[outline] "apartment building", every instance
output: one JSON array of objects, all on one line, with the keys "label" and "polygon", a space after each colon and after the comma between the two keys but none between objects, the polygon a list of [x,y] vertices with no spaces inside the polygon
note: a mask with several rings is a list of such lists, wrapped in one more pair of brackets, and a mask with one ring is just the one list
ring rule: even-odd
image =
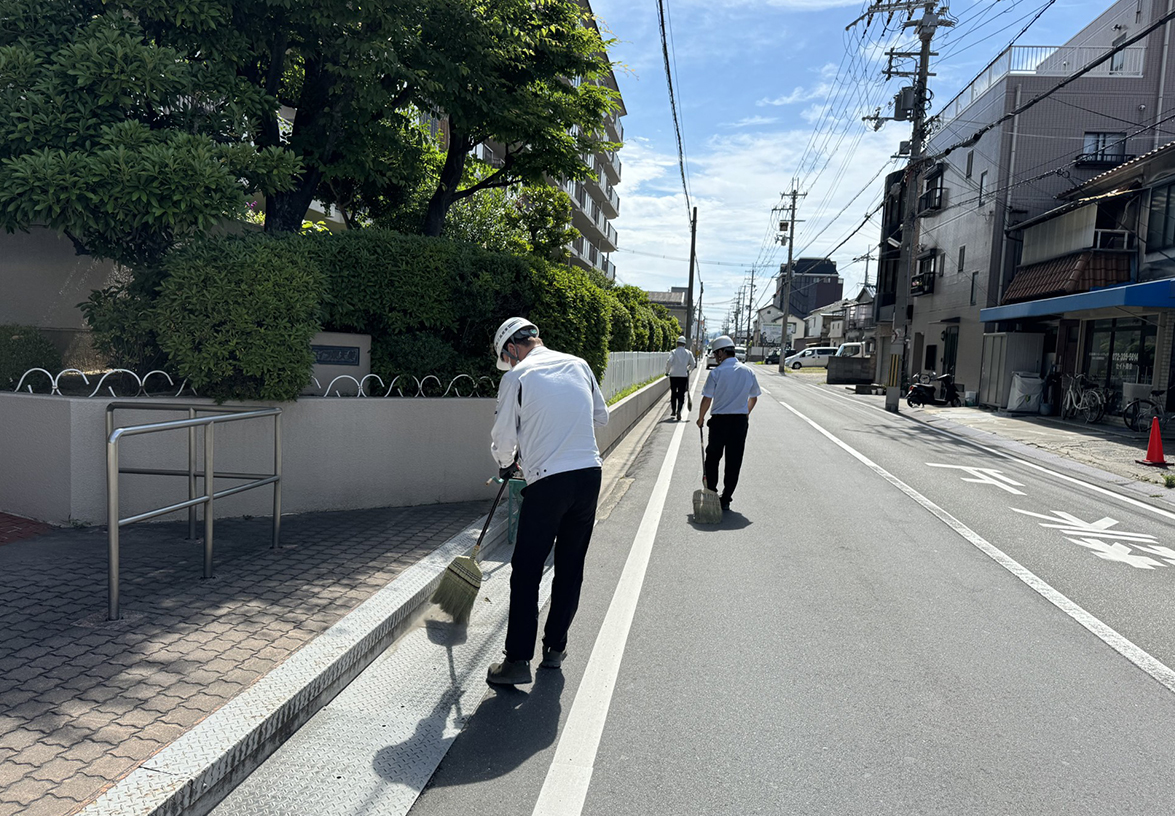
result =
[{"label": "apartment building", "polygon": [[[1119,0],[1065,44],[1054,46],[1014,46],[1002,52],[989,68],[933,116],[926,152],[931,157],[970,139],[985,125],[995,125],[972,144],[956,148],[918,178],[918,231],[914,273],[910,278],[911,334],[907,351],[907,371],[951,372],[970,389],[977,388],[983,366],[984,334],[1007,328],[981,318],[980,310],[999,305],[1023,261],[1020,225],[1058,206],[1057,195],[1164,142],[1162,120],[1175,110],[1175,78],[1164,26],[1008,121],[994,123],[1138,32],[1167,11],[1167,0]],[[902,171],[887,177],[876,315],[879,321],[892,321],[895,287],[905,279],[896,249],[900,244],[904,194]],[[1056,333],[1045,339],[1044,354],[1056,353]],[[880,331],[881,354],[888,355],[888,331]]]}]

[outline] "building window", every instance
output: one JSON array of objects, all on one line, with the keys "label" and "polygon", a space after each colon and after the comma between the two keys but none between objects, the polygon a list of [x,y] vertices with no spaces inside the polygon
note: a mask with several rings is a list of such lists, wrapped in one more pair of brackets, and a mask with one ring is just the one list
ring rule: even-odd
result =
[{"label": "building window", "polygon": [[959,247],[957,268],[957,272],[961,273],[964,269],[965,263],[965,257],[966,249],[965,245]]},{"label": "building window", "polygon": [[933,276],[937,274],[939,253],[935,251],[919,258],[917,264],[917,274],[920,276]]},{"label": "building window", "polygon": [[1077,158],[1077,163],[1109,163],[1116,164],[1126,160],[1125,152],[1126,134],[1121,132],[1088,132],[1084,134],[1083,153]]},{"label": "building window", "polygon": [[1147,233],[1147,252],[1154,252],[1175,246],[1175,183],[1151,189],[1151,195]]},{"label": "building window", "polygon": [[968,151],[966,161],[966,168],[965,175],[967,179],[972,177],[974,161],[974,150]]},{"label": "building window", "polygon": [[978,187],[978,204],[982,206],[984,198],[986,190],[986,184],[988,172],[987,170],[980,172]]},{"label": "building window", "polygon": [[970,303],[971,306],[976,305],[977,297],[977,284],[978,272],[973,272],[971,276]]}]

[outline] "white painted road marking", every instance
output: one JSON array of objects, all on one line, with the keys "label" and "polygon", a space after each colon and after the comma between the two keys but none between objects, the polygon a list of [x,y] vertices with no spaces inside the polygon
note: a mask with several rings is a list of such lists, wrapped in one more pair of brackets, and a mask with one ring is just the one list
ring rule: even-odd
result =
[{"label": "white painted road marking", "polygon": [[559,740],[553,760],[533,811],[533,816],[578,816],[583,810],[612,696],[661,517],[668,495],[671,476],[686,426],[694,423],[682,422],[677,425],[614,595],[584,671],[583,677]]},{"label": "white painted road marking", "polygon": [[1175,672],[1170,668],[1109,626],[1101,621],[1000,550],[935,503],[786,403],[779,401],[786,409],[918,503],[972,544],[1090,632],[1169,690],[1175,693]]},{"label": "white painted road marking", "polygon": [[1025,485],[1014,481],[1008,477],[1003,475],[1001,471],[989,468],[980,468],[970,466],[926,463],[928,467],[953,469],[957,469],[971,474],[974,478],[963,478],[964,482],[993,485],[1015,495],[1027,495],[1022,491],[1014,489]]}]

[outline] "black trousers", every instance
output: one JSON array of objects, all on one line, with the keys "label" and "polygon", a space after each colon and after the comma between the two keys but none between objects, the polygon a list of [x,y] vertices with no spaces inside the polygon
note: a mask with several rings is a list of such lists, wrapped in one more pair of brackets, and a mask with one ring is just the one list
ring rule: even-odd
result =
[{"label": "black trousers", "polygon": [[685,403],[689,380],[688,375],[679,377],[669,377],[671,392],[671,412],[675,414],[681,410]]},{"label": "black trousers", "polygon": [[543,637],[543,645],[556,651],[565,651],[568,630],[578,608],[586,553],[591,539],[601,482],[601,469],[597,467],[554,474],[528,485],[524,490],[516,544],[512,559],[511,592],[508,626],[505,648],[507,661],[533,660],[538,626],[538,591],[544,565],[554,546],[554,575],[550,608]]},{"label": "black trousers", "polygon": [[713,414],[707,424],[710,430],[705,459],[705,472],[706,486],[717,491],[720,460],[725,456],[725,467],[723,477],[721,497],[725,500],[730,500],[737,485],[743,459],[748,428],[748,414]]}]

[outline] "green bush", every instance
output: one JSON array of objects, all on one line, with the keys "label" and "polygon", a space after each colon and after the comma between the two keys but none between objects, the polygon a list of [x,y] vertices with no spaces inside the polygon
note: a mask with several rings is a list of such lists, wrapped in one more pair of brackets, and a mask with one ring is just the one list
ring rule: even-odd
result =
[{"label": "green bush", "polygon": [[8,324],[0,326],[0,390],[13,390],[25,372],[33,368],[45,368],[55,377],[62,368],[61,356],[53,344],[34,327]]},{"label": "green bush", "polygon": [[323,276],[305,256],[299,235],[281,237],[239,236],[198,241],[169,256],[165,263],[166,275],[153,309],[154,327],[175,371],[201,393],[221,401],[258,399],[278,401],[294,399],[310,378],[313,361],[310,340],[319,329],[318,318]]},{"label": "green bush", "polygon": [[610,328],[610,309],[606,293],[591,282],[587,275],[580,270],[538,261],[535,271],[539,286],[539,297],[529,316],[538,326],[544,342],[553,348],[583,358],[598,377],[602,377],[607,365]]},{"label": "green bush", "polygon": [[111,367],[129,369],[142,375],[152,370],[167,368],[166,356],[160,347],[155,331],[152,316],[153,300],[135,287],[113,286],[92,292],[88,300],[79,305],[91,333],[92,345],[98,353],[105,357]]},{"label": "green bush", "polygon": [[632,350],[634,338],[633,320],[627,309],[613,294],[608,293],[608,301],[611,312],[610,317],[611,333],[609,343],[609,350],[615,352]]}]

